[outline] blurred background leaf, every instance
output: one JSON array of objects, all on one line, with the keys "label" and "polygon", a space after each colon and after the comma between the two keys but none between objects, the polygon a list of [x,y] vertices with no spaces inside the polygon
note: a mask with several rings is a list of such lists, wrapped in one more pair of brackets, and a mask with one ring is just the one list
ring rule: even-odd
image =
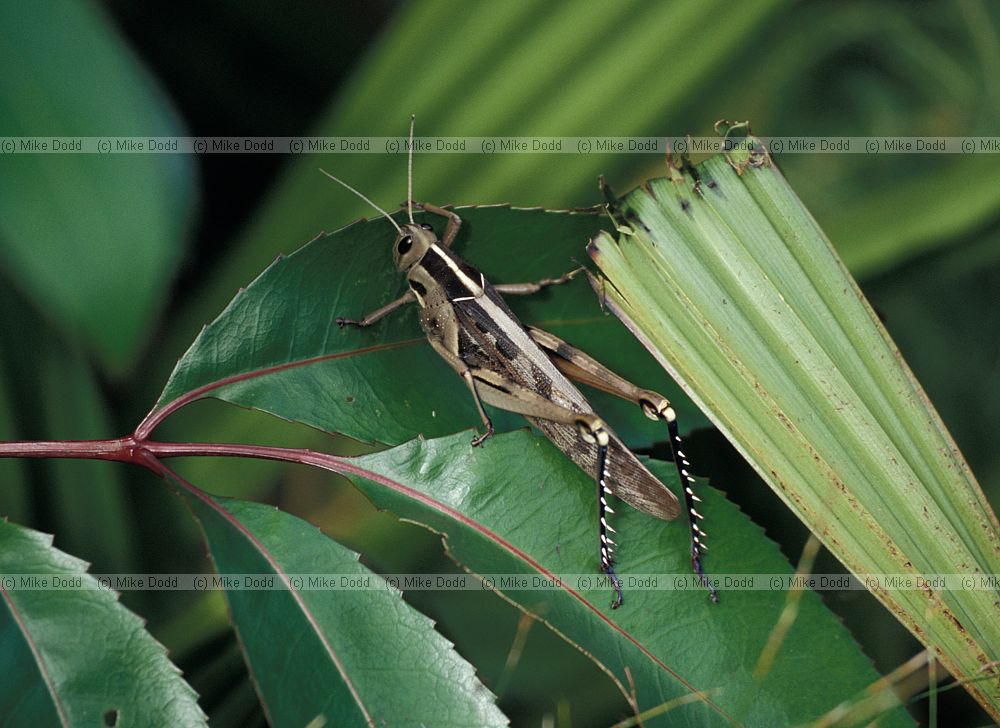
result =
[{"label": "blurred background leaf", "polygon": [[[0,180],[0,268],[6,284],[22,290],[64,336],[90,348],[102,364],[116,374],[125,369],[146,341],[182,254],[194,198],[193,162],[188,156],[164,154],[102,155],[98,154],[8,154]],[[185,132],[169,103],[98,8],[85,0],[61,0],[27,6],[4,4],[0,16],[5,38],[0,44],[0,133],[14,137],[88,136],[176,136]]]},{"label": "blurred background leaf", "polygon": [[[30,521],[30,488],[26,478],[26,463],[16,459],[5,459],[0,461],[0,511],[13,521],[23,523]],[[7,391],[5,378],[0,377],[0,440],[10,441],[20,439],[14,416],[11,400]]]},{"label": "blurred background leaf", "polygon": [[[90,362],[75,344],[61,339],[48,328],[30,304],[13,290],[0,291],[0,346],[4,352],[3,366],[8,379],[15,383],[3,412],[16,418],[3,439],[99,439],[114,436],[116,427],[111,422],[110,405]],[[136,527],[123,486],[126,472],[112,463],[95,461],[42,460],[17,463],[27,486],[21,490],[23,522],[40,521],[50,523],[59,548],[88,561],[97,573],[132,572],[137,563],[131,537]],[[11,462],[0,462],[0,468],[12,468]]]},{"label": "blurred background leaf", "polygon": [[[1,10],[0,134],[167,133],[180,128],[163,99],[168,96],[190,133],[204,135],[404,134],[409,113],[417,113],[417,134],[707,134],[717,118],[751,119],[758,134],[998,135],[998,5],[981,0],[915,4],[899,0],[708,3],[517,2],[501,4],[346,0],[334,10],[323,4],[266,5],[210,0],[191,7],[122,0],[64,0],[52,9],[12,5]],[[280,252],[290,253],[322,230],[338,229],[369,210],[314,171],[322,164],[389,207],[405,197],[405,160],[382,155],[288,156],[257,154],[87,158],[68,154],[5,159],[0,180],[0,304],[15,295],[24,307],[8,309],[0,336],[0,433],[5,437],[53,437],[54,417],[43,415],[42,372],[60,371],[50,356],[87,368],[100,409],[66,416],[60,433],[116,435],[128,431],[152,405],[173,365],[203,326]],[[787,154],[778,159],[784,173],[849,263],[995,504],[1000,494],[1000,387],[996,293],[1000,268],[996,156]],[[177,465],[197,472],[197,482],[227,483],[229,494],[268,500],[314,522],[385,569],[448,569],[435,538],[374,508],[351,488],[305,470],[208,460]],[[428,156],[416,157],[416,196],[440,203],[512,202],[549,208],[598,202],[596,175],[604,172],[620,191],[663,172],[661,159],[642,155]],[[574,724],[615,698],[603,676],[572,650],[533,628],[510,678],[504,709],[515,720]],[[202,668],[203,703],[241,725],[255,705],[222,612],[183,595],[162,593],[141,612],[177,645],[181,665]],[[204,567],[197,529],[175,499],[147,474],[122,470],[133,555],[144,570]],[[694,436],[687,449],[793,559],[807,536],[800,525],[714,432]],[[464,596],[453,601],[412,597],[473,663],[501,676],[520,616]],[[164,439],[238,440],[313,447],[341,447],[312,432],[211,401],[179,413],[157,433]],[[864,593],[826,593],[827,598],[884,673],[920,648]],[[55,476],[45,463],[9,465],[25,485],[0,491],[0,511],[43,530],[62,530],[63,517],[35,501]],[[981,725],[983,717],[960,690],[941,695],[938,709],[955,725]],[[8,115],[12,98],[20,109],[55,109],[64,128],[26,126]],[[199,212],[186,248],[184,235],[196,200]],[[821,554],[816,571],[837,571],[837,565]],[[78,395],[71,407],[91,407],[93,397]],[[14,241],[11,226],[32,236]]]}]

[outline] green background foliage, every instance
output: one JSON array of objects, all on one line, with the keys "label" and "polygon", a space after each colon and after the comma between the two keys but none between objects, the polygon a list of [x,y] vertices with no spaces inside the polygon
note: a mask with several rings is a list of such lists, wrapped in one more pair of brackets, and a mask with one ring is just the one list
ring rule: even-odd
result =
[{"label": "green background foliage", "polygon": [[[504,3],[429,2],[257,7],[219,0],[188,10],[123,1],[63,0],[50,8],[5,6],[0,12],[0,134],[399,135],[415,112],[420,135],[706,135],[717,118],[750,119],[761,135],[997,135],[1000,116],[998,13],[987,1],[963,0],[926,6],[886,0],[852,2]],[[369,210],[314,171],[327,166],[387,207],[405,197],[402,158],[379,155],[114,156],[28,155],[3,158],[0,203],[0,438],[112,437],[129,431],[155,401],[172,367],[204,325],[280,253],[290,253],[321,231],[338,229]],[[994,505],[1000,498],[997,286],[1000,275],[1000,169],[993,155],[801,155],[778,156],[782,170],[844,258],[928,393]],[[0,462],[0,515],[55,536],[58,549],[92,562],[94,571],[189,571],[207,564],[191,515],[151,475],[102,463]],[[608,722],[621,712],[620,697],[594,665],[542,629],[530,629],[517,669],[503,667],[520,618],[509,606],[472,595],[449,601],[414,593],[410,602],[434,619],[489,686],[505,685],[500,706],[517,724],[555,715],[562,725]],[[375,570],[449,569],[436,538],[375,509],[350,486],[321,473],[269,464],[205,460],[182,465],[185,476],[217,493],[267,501],[310,521],[359,552]],[[596,175],[604,173],[620,191],[662,172],[662,159],[641,155],[427,155],[416,157],[416,197],[440,203],[576,207],[597,203]],[[222,726],[262,719],[218,596],[134,592],[121,599],[145,619],[202,696],[202,708]],[[200,402],[169,420],[158,434],[163,439],[263,442],[357,452],[357,444],[214,402]],[[696,431],[689,448],[703,470],[796,560],[806,532],[715,432]],[[881,673],[914,654],[917,643],[865,593],[825,594]],[[959,689],[938,700],[953,725],[982,723],[982,715]],[[824,555],[815,569],[832,572],[838,566]],[[683,402],[692,425],[705,423]]]}]

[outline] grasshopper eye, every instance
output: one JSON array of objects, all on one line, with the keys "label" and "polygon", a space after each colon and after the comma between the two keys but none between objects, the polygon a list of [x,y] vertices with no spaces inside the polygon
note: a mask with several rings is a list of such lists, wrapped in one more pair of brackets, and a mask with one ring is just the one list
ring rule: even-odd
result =
[{"label": "grasshopper eye", "polygon": [[433,230],[432,226],[426,223],[424,223],[420,225],[421,228],[428,231],[432,231]]},{"label": "grasshopper eye", "polygon": [[405,255],[409,251],[412,246],[412,237],[407,235],[402,238],[399,242],[397,246],[397,250],[400,255]]}]

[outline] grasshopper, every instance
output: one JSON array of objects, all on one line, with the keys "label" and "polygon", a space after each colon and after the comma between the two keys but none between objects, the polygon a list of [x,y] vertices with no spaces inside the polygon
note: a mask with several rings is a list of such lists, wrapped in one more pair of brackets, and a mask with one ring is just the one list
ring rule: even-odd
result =
[{"label": "grasshopper", "polygon": [[[410,302],[420,306],[420,324],[432,347],[466,383],[486,432],[472,439],[472,447],[481,446],[495,431],[484,404],[523,415],[597,482],[600,570],[607,575],[614,591],[613,610],[623,603],[622,585],[614,570],[614,530],[608,523],[608,496],[614,494],[636,509],[667,521],[678,517],[678,499],[642,464],[597,413],[571,380],[590,385],[639,405],[647,417],[667,423],[670,446],[683,488],[690,525],[692,568],[715,602],[719,597],[708,583],[700,560],[707,548],[695,504],[699,499],[692,490],[694,479],[687,470],[690,465],[683,452],[675,413],[666,397],[628,382],[585,353],[544,330],[520,323],[501,295],[527,295],[570,281],[583,267],[556,278],[527,283],[490,284],[481,272],[457,256],[451,249],[463,222],[458,214],[432,204],[413,202],[412,190],[413,123],[411,119],[406,209],[409,221],[401,224],[362,193],[324,170],[320,171],[361,198],[389,221],[397,232],[392,244],[394,267],[408,279],[408,291],[398,298],[359,319],[337,318],[338,326],[368,327]],[[440,240],[431,225],[414,222],[413,208],[444,217],[448,222]]]}]

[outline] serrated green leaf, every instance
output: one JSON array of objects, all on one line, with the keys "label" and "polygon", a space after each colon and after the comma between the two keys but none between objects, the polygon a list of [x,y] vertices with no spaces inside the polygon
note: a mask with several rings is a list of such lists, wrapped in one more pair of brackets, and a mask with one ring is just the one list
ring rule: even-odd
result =
[{"label": "serrated green leaf", "polygon": [[[101,587],[86,571],[86,563],[52,548],[52,537],[0,519],[0,661],[4,666],[5,679],[0,682],[0,715],[5,725],[114,726],[121,728],[147,728],[151,726],[207,726],[194,693],[167,658],[164,648],[149,635],[140,619],[118,603],[116,593]],[[30,589],[22,580],[22,575],[45,575],[64,578],[71,587],[74,580],[80,588]]]},{"label": "serrated green leaf", "polygon": [[473,669],[434,628],[433,623],[403,602],[398,591],[388,587],[367,589],[292,587],[289,575],[316,574],[336,581],[346,577],[376,584],[382,580],[359,563],[357,555],[324,536],[316,527],[272,507],[250,502],[208,496],[185,485],[178,488],[203,528],[212,560],[220,574],[271,576],[274,588],[238,588],[225,591],[233,622],[271,724],[298,728],[318,719],[322,725],[467,726],[506,726],[508,722],[495,706],[493,696],[477,679]]},{"label": "serrated green leaf", "polygon": [[[0,185],[0,265],[9,283],[17,286],[70,337],[82,339],[111,369],[121,370],[137,352],[178,261],[192,208],[193,164],[190,155],[158,154],[23,153],[5,155]],[[62,0],[19,7],[5,3],[0,10],[0,24],[6,31],[0,49],[0,130],[11,137],[80,136],[182,136],[179,120],[98,7],[84,0]]]},{"label": "serrated green leaf", "polygon": [[[687,529],[682,522],[665,523],[621,505],[611,520],[620,535],[619,572],[626,581],[624,607],[610,610],[611,593],[594,578],[589,584],[553,590],[511,589],[494,579],[489,586],[537,616],[604,666],[627,696],[633,684],[641,711],[678,698],[694,699],[645,725],[723,725],[730,721],[750,725],[789,725],[816,718],[876,680],[876,673],[838,620],[825,609],[815,592],[803,595],[802,608],[769,674],[758,680],[753,675],[755,665],[785,602],[784,591],[725,590],[718,605],[711,603],[704,589],[671,591],[672,578],[691,579]],[[381,453],[351,459],[343,469],[378,506],[442,532],[449,554],[467,569],[479,575],[520,574],[530,578],[596,573],[598,560],[594,483],[543,437],[522,431],[494,437],[482,448],[470,448],[468,432],[432,441],[414,441]],[[791,569],[771,541],[718,492],[700,486],[706,530],[712,532],[708,569],[717,573],[791,574]],[[652,575],[660,589],[629,588],[629,576]],[[655,474],[676,489],[676,477],[670,465],[652,462]],[[903,710],[883,716],[881,725],[911,725]]]},{"label": "serrated green leaf", "polygon": [[[389,245],[394,234],[385,220],[356,224],[322,237],[270,266],[201,334],[179,362],[158,403],[159,408],[200,393],[366,441],[399,444],[419,434],[438,437],[480,421],[464,384],[429,346],[417,322],[416,305],[409,306],[367,330],[339,329],[334,320],[339,316],[358,318],[400,295],[406,281],[391,265]],[[585,240],[608,222],[594,213],[574,214],[497,207],[460,209],[465,223],[455,248],[495,282],[521,282],[556,276],[577,267]],[[619,322],[605,313],[583,280],[575,281],[537,296],[508,299],[524,321],[541,325],[584,349],[634,381],[674,398],[680,391]],[[651,444],[659,430],[632,405],[596,392],[592,401],[633,447]],[[704,422],[690,404],[680,397],[675,405],[684,426]],[[496,411],[496,425],[502,429],[524,425],[521,417]],[[442,228],[440,217],[417,216]]]},{"label": "serrated green leaf", "polygon": [[[672,371],[764,479],[847,567],[857,574],[996,574],[1000,569],[1000,541],[996,518],[939,418],[823,234],[765,155],[710,158],[702,167],[701,195],[694,193],[688,177],[654,180],[619,201],[635,233],[619,241],[604,233],[593,242],[592,256],[608,279],[607,298],[668,370]],[[996,590],[893,589],[884,584],[873,592],[959,679],[973,680],[996,659],[1000,637]],[[996,680],[970,682],[968,688],[996,718],[1000,702]]]}]

